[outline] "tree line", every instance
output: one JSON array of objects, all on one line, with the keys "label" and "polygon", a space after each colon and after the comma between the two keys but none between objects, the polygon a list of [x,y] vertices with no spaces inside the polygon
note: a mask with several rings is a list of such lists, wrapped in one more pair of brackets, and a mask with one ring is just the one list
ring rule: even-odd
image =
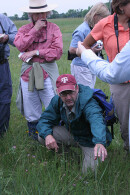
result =
[{"label": "tree line", "polygon": [[[89,6],[88,9],[75,9],[77,10],[73,9],[69,9],[66,13],[59,13],[56,11],[54,9],[49,17],[50,19],[63,18],[76,18],[85,17],[85,16],[91,8],[93,6]],[[22,13],[24,14],[20,17],[19,18],[18,14],[16,14],[13,16],[8,17],[12,20],[28,20],[29,18],[27,13]],[[110,3],[108,2],[109,3],[105,3],[109,10],[110,10]],[[7,17],[7,13],[3,13],[6,15]]]}]

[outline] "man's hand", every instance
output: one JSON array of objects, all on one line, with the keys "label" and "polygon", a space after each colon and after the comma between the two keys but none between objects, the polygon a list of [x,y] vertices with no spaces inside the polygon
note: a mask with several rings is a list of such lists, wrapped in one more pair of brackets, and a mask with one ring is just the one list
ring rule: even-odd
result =
[{"label": "man's hand", "polygon": [[101,160],[104,161],[107,156],[107,151],[105,147],[101,144],[96,144],[94,148],[94,158],[96,161],[97,157],[102,157]]},{"label": "man's hand", "polygon": [[80,57],[83,51],[87,49],[81,44],[84,43],[79,41],[78,43],[78,47],[76,51],[76,54]]},{"label": "man's hand", "polygon": [[52,135],[48,135],[45,139],[45,144],[47,148],[47,149],[51,150],[49,149],[55,149],[56,152],[58,152],[58,148],[59,148],[56,141]]}]

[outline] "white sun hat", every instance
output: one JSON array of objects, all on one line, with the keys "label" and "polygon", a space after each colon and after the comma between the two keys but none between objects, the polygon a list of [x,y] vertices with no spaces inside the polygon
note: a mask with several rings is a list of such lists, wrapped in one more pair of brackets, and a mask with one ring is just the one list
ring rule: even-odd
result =
[{"label": "white sun hat", "polygon": [[46,0],[29,0],[29,6],[28,7],[24,7],[20,9],[21,11],[29,13],[35,13],[48,12],[53,10],[58,6],[55,4],[48,4],[47,5]]}]

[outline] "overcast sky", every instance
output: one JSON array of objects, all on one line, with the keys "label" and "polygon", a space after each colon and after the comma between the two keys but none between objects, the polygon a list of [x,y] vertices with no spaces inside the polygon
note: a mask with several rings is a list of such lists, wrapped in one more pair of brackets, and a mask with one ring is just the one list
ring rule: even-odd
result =
[{"label": "overcast sky", "polygon": [[[49,4],[58,4],[58,6],[55,10],[59,12],[57,13],[64,13],[62,12],[66,13],[69,9],[87,9],[89,5],[90,6],[93,5],[98,2],[102,2],[105,3],[109,1],[110,0],[47,0],[45,1]],[[28,7],[28,4],[29,0],[0,0],[1,2],[0,9],[0,13],[7,13],[8,16],[14,16],[14,14],[18,14],[21,17],[23,13],[20,10],[19,12],[19,8],[23,7],[27,5]]]}]

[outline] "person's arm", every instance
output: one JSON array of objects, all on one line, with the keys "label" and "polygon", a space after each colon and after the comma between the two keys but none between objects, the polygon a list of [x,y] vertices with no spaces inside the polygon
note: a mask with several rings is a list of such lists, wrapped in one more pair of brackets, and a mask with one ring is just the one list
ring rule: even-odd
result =
[{"label": "person's arm", "polygon": [[[78,41],[83,41],[84,40],[84,36],[85,36],[83,32],[82,31],[78,29],[79,27],[72,33],[72,38],[69,49],[70,56],[72,54],[76,54],[76,50],[78,46]],[[75,56],[76,58],[76,55]]]},{"label": "person's arm", "polygon": [[96,144],[94,148],[94,159],[96,160],[98,157],[101,158],[102,161],[104,161],[107,156],[107,151],[105,147],[101,144]]},{"label": "person's arm", "polygon": [[40,52],[37,50],[33,50],[31,51],[25,52],[19,57],[22,61],[26,62],[30,57],[31,60],[32,57],[37,56],[37,52]]},{"label": "person's arm", "polygon": [[13,44],[16,34],[17,34],[17,29],[15,25],[12,21],[10,21],[10,25],[8,31],[8,43],[13,46],[14,46],[14,42]]},{"label": "person's arm", "polygon": [[50,62],[55,60],[59,60],[61,58],[63,51],[63,45],[62,34],[59,27],[55,24],[52,23],[53,26],[51,27],[50,25],[50,29],[47,31],[51,31],[46,33],[50,33],[49,37],[48,36],[47,34],[48,39],[49,39],[47,43],[47,48],[46,45],[46,41],[45,43],[45,47],[40,49],[39,50],[39,56],[45,60],[45,61]]},{"label": "person's arm", "polygon": [[[26,31],[26,28],[24,27],[20,29],[17,35],[15,40],[15,44],[16,44],[18,49],[20,50],[21,46],[22,48],[22,49],[24,52],[20,57],[21,60],[25,62],[26,62],[26,60],[35,56],[37,56],[37,51],[39,55],[39,51],[35,49],[35,50],[25,52],[27,48],[29,48],[31,46],[30,43],[31,45],[33,40],[34,42],[34,38],[37,34],[36,33],[40,30],[42,29],[40,28],[46,27],[46,25],[45,21],[40,20],[39,19],[33,27],[33,31],[31,27],[32,26],[28,26],[26,27],[31,29],[30,30],[29,32],[27,29],[28,33],[24,31]],[[29,41],[30,39],[30,37],[32,37],[32,41]],[[25,43],[26,41],[26,45]],[[29,42],[29,44],[27,43]]]},{"label": "person's arm", "polygon": [[[70,46],[69,51],[71,54],[76,54],[78,46],[78,41],[79,43],[80,39],[79,40],[77,35],[74,40],[74,38],[73,38],[71,42],[71,46],[73,42],[73,45],[74,45],[73,41],[74,42],[75,39],[76,43],[75,47]],[[84,46],[87,48],[93,49],[91,50],[95,53],[96,53],[100,52],[103,48],[103,47],[102,45],[99,49],[98,46],[99,45],[94,42],[96,41],[95,40],[91,37],[94,41],[93,41],[95,44],[93,46],[93,43],[91,47],[91,43],[89,47],[89,45]],[[84,44],[84,43],[85,42],[81,43]],[[90,40],[91,42],[91,39]]]},{"label": "person's arm", "polygon": [[[90,29],[88,28],[86,29],[85,27],[87,26],[83,27],[85,28],[84,31],[80,30],[79,31],[80,25],[79,28],[78,28],[74,31],[72,35],[72,39],[70,45],[69,51],[69,55],[73,55],[73,57],[71,56],[73,58],[77,57],[76,52],[78,46],[78,42],[80,41],[85,41],[86,39],[84,40],[84,39],[86,36],[87,35],[89,35],[90,31]],[[94,44],[90,45],[90,48],[96,53],[97,53],[102,50],[103,47],[99,48],[97,48],[98,45],[96,44],[92,45]],[[94,42],[95,44],[95,39]],[[90,36],[87,36],[88,37]]]},{"label": "person's arm", "polygon": [[75,54],[76,54],[76,52],[77,48],[71,47],[70,46],[69,51],[70,53]]},{"label": "person's arm", "polygon": [[83,42],[83,46],[87,49],[91,49],[91,48],[96,42],[96,41],[91,35],[90,33],[84,40]]},{"label": "person's arm", "polygon": [[121,51],[115,58],[113,61],[114,62],[109,63],[109,62],[100,58],[93,53],[91,49],[85,49],[85,48],[80,41],[78,44],[77,55],[80,56],[81,56],[81,58],[89,69],[90,69],[93,74],[96,74],[97,77],[103,81],[111,84],[122,83],[128,80],[130,80],[130,57],[129,53],[130,47],[130,40],[126,45]]},{"label": "person's arm", "polygon": [[58,148],[59,148],[56,141],[52,135],[49,135],[45,137],[45,143],[46,147],[48,150],[53,149],[57,152],[58,152]]},{"label": "person's arm", "polygon": [[39,20],[34,24],[36,25],[34,25],[31,23],[23,26],[19,29],[14,41],[14,43],[17,48],[20,52],[24,52],[29,48],[32,46],[33,49],[32,43],[33,44],[37,36],[38,38],[39,34],[39,31],[44,27],[46,27],[46,25],[45,21]]},{"label": "person's arm", "polygon": [[[43,61],[51,62],[52,61],[60,59],[61,56],[63,51],[63,46],[62,35],[60,30],[58,26],[54,24],[51,24],[54,26],[49,26],[49,28],[47,28],[47,32],[43,32],[46,33],[47,33],[47,40],[39,45],[40,46],[35,47],[34,55],[32,56],[34,56],[36,52],[36,48],[38,49],[39,53],[38,59],[39,58],[43,59]],[[33,51],[33,45],[35,41],[36,37],[39,37],[39,31],[37,31],[35,27],[32,28],[31,24],[27,25],[26,27],[26,25],[20,28],[15,38],[14,44],[15,44],[17,48],[20,52],[24,52],[28,49]],[[32,55],[32,53],[26,53],[28,54],[23,54],[26,55]],[[50,25],[49,23],[48,25]]]},{"label": "person's arm", "polygon": [[101,157],[102,161],[104,161],[107,156],[107,151],[105,147],[106,145],[106,125],[105,125],[101,109],[96,101],[97,100],[91,99],[87,105],[86,106],[84,110],[84,115],[86,119],[89,123],[91,128],[91,132],[93,136],[92,141],[94,144],[95,145],[94,150],[94,158],[96,161],[97,157]]},{"label": "person's arm", "polygon": [[56,152],[58,150],[58,146],[55,139],[54,139],[53,135],[53,131],[52,129],[53,127],[58,125],[60,120],[60,112],[58,106],[58,96],[55,96],[51,101],[48,107],[47,108],[42,114],[39,120],[37,127],[38,133],[39,131],[39,136],[43,138],[44,140],[45,138],[45,144],[48,149],[55,149]]},{"label": "person's arm", "polygon": [[2,20],[1,23],[5,31],[5,35],[1,38],[1,40],[4,44],[6,42],[11,45],[14,46],[13,41],[14,43],[15,36],[17,32],[17,29],[14,23],[6,16],[2,16]]},{"label": "person's arm", "polygon": [[97,22],[99,23],[96,23],[91,31],[88,36],[84,39],[83,44],[83,46],[87,49],[92,49],[93,53],[94,52],[100,56],[101,55],[97,52],[99,52],[103,49],[103,45],[100,47],[98,47],[98,45],[97,41],[103,41],[104,33],[104,29],[103,31],[104,27],[104,24],[103,19],[99,21]]},{"label": "person's arm", "polygon": [[22,26],[18,31],[18,32],[15,37],[14,43],[17,48],[20,52],[24,52],[29,48],[30,48],[33,43],[34,42],[36,37],[38,36],[38,31],[30,24],[29,24]]}]

